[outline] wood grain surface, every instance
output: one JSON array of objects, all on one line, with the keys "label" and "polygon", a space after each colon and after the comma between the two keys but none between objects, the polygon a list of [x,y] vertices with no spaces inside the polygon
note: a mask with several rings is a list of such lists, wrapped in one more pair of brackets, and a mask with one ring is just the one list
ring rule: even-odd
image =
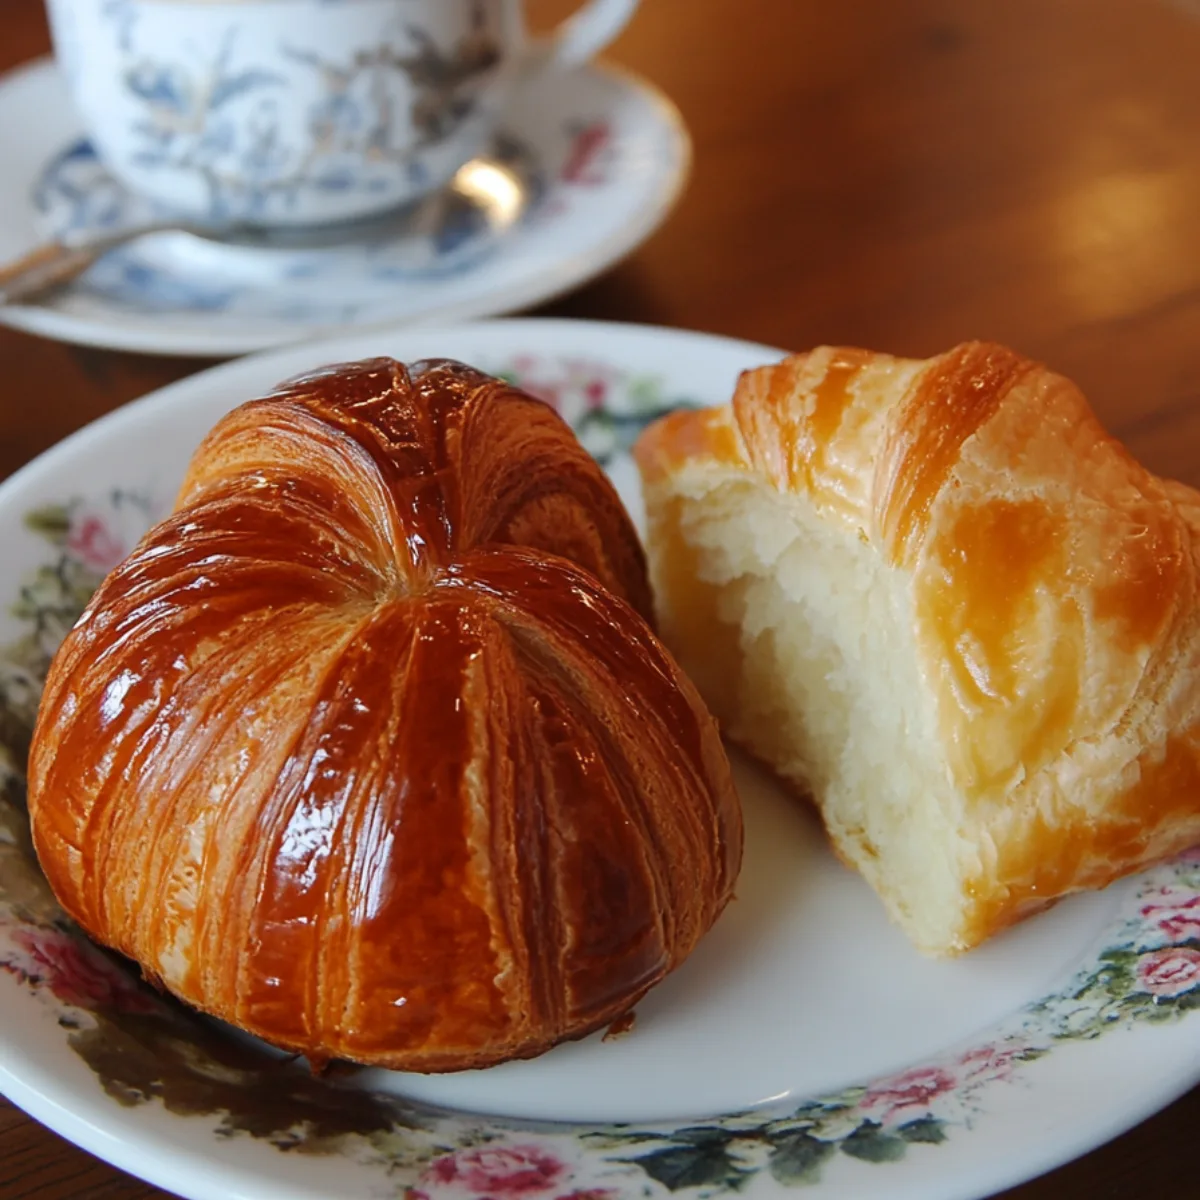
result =
[{"label": "wood grain surface", "polygon": [[[679,105],[695,138],[696,164],[688,192],[663,229],[615,270],[539,313],[688,326],[794,348],[835,341],[923,357],[972,336],[1005,341],[1078,380],[1105,421],[1153,470],[1200,483],[1200,0],[648,0],[610,57],[654,79]],[[0,477],[86,422],[205,363],[70,347],[0,328]],[[1003,1195],[1005,1200],[1190,1200],[1200,1194],[1195,1155],[1200,1089],[1102,1149]],[[92,1159],[0,1101],[0,1200],[131,1199],[165,1195]],[[5,0],[0,6],[0,71],[48,50],[41,0]],[[565,0],[532,5],[539,22],[573,7]]]}]

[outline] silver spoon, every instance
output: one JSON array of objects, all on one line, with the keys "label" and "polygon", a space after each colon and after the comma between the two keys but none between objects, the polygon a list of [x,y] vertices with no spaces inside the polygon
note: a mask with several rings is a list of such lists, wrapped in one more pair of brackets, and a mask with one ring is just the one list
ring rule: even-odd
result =
[{"label": "silver spoon", "polygon": [[462,222],[470,226],[469,246],[473,257],[509,232],[520,220],[529,206],[532,191],[527,177],[512,160],[480,156],[463,165],[446,187],[415,203],[379,216],[319,225],[266,227],[243,223],[222,224],[167,218],[150,220],[74,240],[46,242],[16,260],[0,266],[0,305],[28,302],[71,282],[107,252],[148,235],[167,232],[188,234],[226,245],[273,250],[312,250],[412,240],[424,244]]}]

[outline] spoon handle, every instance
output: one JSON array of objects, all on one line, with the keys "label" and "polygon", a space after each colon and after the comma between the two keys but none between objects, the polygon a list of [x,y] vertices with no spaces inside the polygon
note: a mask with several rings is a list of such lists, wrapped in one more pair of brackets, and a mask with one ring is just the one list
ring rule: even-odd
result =
[{"label": "spoon handle", "polygon": [[0,264],[0,306],[31,300],[74,279],[105,253],[138,237],[167,228],[179,228],[175,223],[132,226],[71,245],[55,241],[42,244],[14,261]]},{"label": "spoon handle", "polygon": [[53,242],[41,245],[15,261],[0,266],[0,304],[6,305],[32,299],[50,289],[72,280],[93,263],[103,250],[94,244],[72,247]]}]

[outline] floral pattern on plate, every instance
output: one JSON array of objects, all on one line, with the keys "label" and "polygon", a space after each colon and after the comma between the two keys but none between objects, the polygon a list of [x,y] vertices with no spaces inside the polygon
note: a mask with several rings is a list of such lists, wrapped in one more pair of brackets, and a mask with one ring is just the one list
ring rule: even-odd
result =
[{"label": "floral pattern on plate", "polygon": [[[586,1125],[476,1117],[349,1086],[353,1070],[337,1068],[316,1080],[290,1059],[235,1036],[137,981],[129,966],[91,944],[62,916],[37,868],[21,803],[18,766],[31,729],[39,680],[57,643],[99,579],[161,510],[161,500],[130,491],[38,508],[27,521],[50,549],[44,564],[20,588],[13,610],[28,632],[1,652],[0,729],[8,766],[8,798],[0,803],[0,966],[43,1000],[110,1096],[126,1106],[156,1102],[177,1115],[217,1117],[215,1136],[247,1135],[296,1153],[345,1156],[378,1171],[381,1194],[412,1200],[600,1200],[679,1193],[705,1198],[743,1191],[760,1177],[789,1188],[814,1184],[843,1159],[884,1166],[970,1134],[998,1089],[1027,1081],[1039,1061],[1067,1043],[1096,1039],[1134,1024],[1178,1021],[1200,1006],[1200,848],[1143,875],[1135,895],[1084,966],[1061,988],[1022,1009],[978,1040],[945,1055],[832,1094],[684,1124]],[[591,360],[516,355],[497,371],[562,410],[601,461],[611,461],[649,420],[683,403],[653,375],[631,375]]]}]

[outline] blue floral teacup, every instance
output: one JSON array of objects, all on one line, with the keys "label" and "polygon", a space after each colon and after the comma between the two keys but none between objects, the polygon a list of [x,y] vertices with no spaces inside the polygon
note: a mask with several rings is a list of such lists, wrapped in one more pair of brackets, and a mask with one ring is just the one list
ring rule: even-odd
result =
[{"label": "blue floral teacup", "polygon": [[114,175],[131,188],[188,217],[278,224],[316,223],[356,218],[401,205],[444,185],[461,165],[480,152],[494,128],[508,90],[523,73],[584,61],[615,36],[633,13],[639,0],[591,0],[548,45],[526,37],[521,0],[48,0],[56,53],[95,148]]}]

